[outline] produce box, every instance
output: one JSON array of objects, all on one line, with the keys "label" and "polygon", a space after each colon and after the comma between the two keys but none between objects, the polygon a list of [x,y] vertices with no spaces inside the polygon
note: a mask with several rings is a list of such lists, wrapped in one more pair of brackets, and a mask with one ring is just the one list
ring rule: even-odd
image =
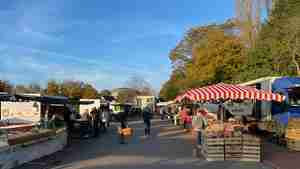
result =
[{"label": "produce box", "polygon": [[290,151],[300,151],[300,139],[287,139],[287,146]]},{"label": "produce box", "polygon": [[261,139],[258,137],[251,135],[248,134],[244,134],[242,138],[243,140],[243,152],[242,161],[251,161],[260,162],[261,160]]},{"label": "produce box", "polygon": [[242,157],[242,138],[240,137],[225,137],[224,141],[225,145],[225,160],[235,161],[239,161]]},{"label": "produce box", "polygon": [[300,139],[300,129],[287,129],[286,132],[286,138],[295,139]]},{"label": "produce box", "polygon": [[287,128],[290,129],[300,129],[300,118],[293,118],[289,119]]},{"label": "produce box", "polygon": [[132,136],[133,132],[133,129],[131,128],[125,128],[123,129],[119,129],[119,134],[123,134],[125,136]]},{"label": "produce box", "polygon": [[224,141],[225,139],[225,146],[228,145],[242,145],[242,137],[225,137]]},{"label": "produce box", "polygon": [[208,136],[204,134],[202,138],[202,154],[206,159],[208,161],[224,161],[224,138],[212,137],[208,137]]},{"label": "produce box", "polygon": [[293,119],[289,119],[287,127],[285,134],[286,139],[287,143],[287,147],[289,150],[290,151],[300,151],[300,118],[291,118]]}]

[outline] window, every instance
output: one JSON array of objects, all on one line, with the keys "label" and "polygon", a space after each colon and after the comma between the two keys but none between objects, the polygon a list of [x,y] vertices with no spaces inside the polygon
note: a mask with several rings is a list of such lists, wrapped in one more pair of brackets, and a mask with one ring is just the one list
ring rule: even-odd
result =
[{"label": "window", "polygon": [[292,88],[288,89],[288,95],[289,105],[292,106],[300,106],[300,88],[298,87],[294,87],[296,88]]}]

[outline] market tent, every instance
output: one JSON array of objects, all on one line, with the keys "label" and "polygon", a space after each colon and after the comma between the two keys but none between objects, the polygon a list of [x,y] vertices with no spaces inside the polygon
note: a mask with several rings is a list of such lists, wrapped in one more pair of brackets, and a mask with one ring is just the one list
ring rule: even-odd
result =
[{"label": "market tent", "polygon": [[254,100],[258,100],[273,101],[282,102],[285,98],[284,96],[261,90],[258,90],[252,87],[244,86],[220,83],[218,84],[205,87],[188,90],[185,94],[178,96],[176,101],[180,101],[185,98],[187,98],[193,101],[199,101],[220,100],[229,100],[227,99],[235,100],[239,100],[237,99],[244,100],[249,99]]}]

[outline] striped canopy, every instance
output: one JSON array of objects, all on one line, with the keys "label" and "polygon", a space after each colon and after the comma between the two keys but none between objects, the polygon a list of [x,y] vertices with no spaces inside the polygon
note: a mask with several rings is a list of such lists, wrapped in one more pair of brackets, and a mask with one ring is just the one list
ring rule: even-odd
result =
[{"label": "striped canopy", "polygon": [[284,96],[261,90],[258,90],[252,87],[244,86],[220,83],[218,84],[209,86],[201,88],[192,89],[187,91],[185,94],[181,95],[176,98],[176,101],[180,101],[184,98],[187,98],[193,101],[202,101],[217,100],[221,100],[221,99],[225,100],[229,99],[236,100],[248,100],[246,99],[255,100],[273,101],[282,102],[285,98],[285,96]]}]

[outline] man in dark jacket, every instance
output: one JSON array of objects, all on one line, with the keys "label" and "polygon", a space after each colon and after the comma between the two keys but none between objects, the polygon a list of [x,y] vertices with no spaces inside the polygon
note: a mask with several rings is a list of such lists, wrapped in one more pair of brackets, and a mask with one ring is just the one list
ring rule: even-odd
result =
[{"label": "man in dark jacket", "polygon": [[147,108],[144,108],[143,113],[143,118],[145,126],[145,136],[149,136],[150,134],[151,123],[152,115],[151,109],[149,107],[145,107]]},{"label": "man in dark jacket", "polygon": [[99,135],[99,126],[100,118],[100,114],[99,110],[98,110],[95,108],[93,108],[90,114],[92,115],[92,121],[93,131],[93,135],[94,137],[98,137]]}]

